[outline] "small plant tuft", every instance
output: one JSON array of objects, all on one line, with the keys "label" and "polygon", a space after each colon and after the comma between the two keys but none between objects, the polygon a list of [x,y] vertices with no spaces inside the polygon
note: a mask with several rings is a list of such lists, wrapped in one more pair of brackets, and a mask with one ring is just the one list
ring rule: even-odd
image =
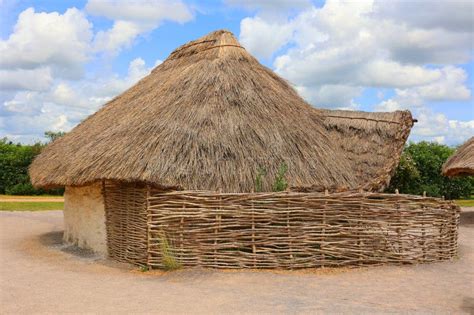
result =
[{"label": "small plant tuft", "polygon": [[260,167],[257,171],[257,174],[255,180],[255,192],[262,192],[263,190],[263,176],[267,175],[266,174],[266,170],[265,169]]},{"label": "small plant tuft", "polygon": [[178,269],[182,267],[181,265],[176,259],[174,255],[173,250],[164,232],[159,233],[160,241],[160,247],[162,258],[162,263],[165,270],[174,270]]},{"label": "small plant tuft", "polygon": [[145,272],[149,271],[149,267],[145,265],[143,265],[139,267],[139,269],[141,272]]},{"label": "small plant tuft", "polygon": [[279,168],[278,172],[273,183],[272,188],[274,192],[277,192],[286,190],[288,186],[288,184],[285,177],[288,169],[288,167],[286,163],[282,163]]}]

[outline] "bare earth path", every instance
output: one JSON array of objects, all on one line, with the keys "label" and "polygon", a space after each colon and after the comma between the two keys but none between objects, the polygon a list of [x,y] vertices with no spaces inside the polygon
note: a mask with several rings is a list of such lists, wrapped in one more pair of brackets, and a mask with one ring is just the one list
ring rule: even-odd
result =
[{"label": "bare earth path", "polygon": [[115,313],[313,313],[317,312],[344,313],[467,313],[474,312],[474,211],[467,213],[460,229],[460,260],[426,265],[395,267],[391,266],[356,270],[289,272],[276,272],[185,270],[169,273],[143,273],[104,261],[98,261],[94,257],[67,250],[60,243],[62,224],[62,212],[58,211],[41,212],[0,212],[0,313]]}]

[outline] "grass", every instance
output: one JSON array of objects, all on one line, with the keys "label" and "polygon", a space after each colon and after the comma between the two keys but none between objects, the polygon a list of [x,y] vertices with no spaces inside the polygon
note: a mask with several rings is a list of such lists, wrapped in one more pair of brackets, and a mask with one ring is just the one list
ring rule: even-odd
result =
[{"label": "grass", "polygon": [[38,199],[36,198],[45,199],[50,199],[53,201],[59,200],[63,200],[64,197],[63,196],[53,195],[46,195],[48,194],[42,195],[6,195],[0,194],[0,199],[5,199],[3,200],[10,199]]},{"label": "grass", "polygon": [[60,210],[64,208],[64,202],[0,202],[0,211],[31,211],[52,210]]},{"label": "grass", "polygon": [[160,247],[162,258],[162,262],[164,269],[169,271],[174,270],[181,268],[181,264],[177,261],[174,255],[173,250],[164,232],[160,232],[159,234],[160,240]]},{"label": "grass", "polygon": [[471,199],[467,199],[455,200],[456,204],[462,207],[474,207],[474,198],[469,198]]}]

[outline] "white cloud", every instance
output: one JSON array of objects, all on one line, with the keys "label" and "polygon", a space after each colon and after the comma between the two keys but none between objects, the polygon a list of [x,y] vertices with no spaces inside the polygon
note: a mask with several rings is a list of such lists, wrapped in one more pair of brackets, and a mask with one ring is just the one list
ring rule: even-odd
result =
[{"label": "white cloud", "polygon": [[17,69],[13,70],[9,69],[6,70],[0,69],[0,89],[5,90],[27,90],[42,91],[46,90],[51,86],[53,82],[53,78],[49,67],[38,67],[40,68],[28,69]]},{"label": "white cloud", "polygon": [[[302,79],[310,82],[325,81],[324,83],[338,84],[355,79],[365,85],[396,86],[405,86],[423,84],[439,76],[436,70],[426,68],[425,65],[433,61],[464,61],[471,56],[469,34],[461,34],[437,28],[433,30],[413,29],[375,14],[378,6],[369,1],[353,2],[329,1],[321,8],[313,7],[284,22],[268,20],[259,15],[241,20],[241,41],[249,51],[258,55],[269,56],[284,45],[290,43],[294,48],[276,58],[275,67],[283,75],[295,80],[295,84],[300,85]],[[419,65],[405,65],[406,60],[419,61]],[[429,50],[432,56],[426,56]]]},{"label": "white cloud", "polygon": [[143,59],[137,58],[130,62],[127,75],[123,77],[114,74],[110,74],[99,77],[94,77],[87,80],[66,82],[62,81],[45,91],[19,91],[10,99],[4,102],[0,107],[0,134],[5,135],[14,140],[31,142],[39,139],[45,130],[68,131],[83,119],[94,112],[102,105],[134,84],[143,77],[150,73],[153,67],[161,63],[158,59],[152,67],[147,67]]},{"label": "white cloud", "polygon": [[381,19],[390,19],[399,23],[405,23],[411,26],[432,29],[442,28],[450,31],[463,32],[472,32],[473,22],[474,18],[473,14],[474,8],[474,3],[468,0],[440,1],[414,1],[398,0],[384,1],[380,0],[375,2],[374,11],[374,15]]},{"label": "white cloud", "polygon": [[94,47],[96,51],[114,51],[122,47],[128,47],[132,44],[134,40],[143,30],[140,26],[135,23],[126,21],[119,21],[115,21],[111,29],[104,31],[99,31],[96,35],[94,41]]},{"label": "white cloud", "polygon": [[225,0],[224,2],[229,5],[242,7],[253,10],[272,11],[286,11],[292,9],[299,9],[311,6],[311,0]]},{"label": "white cloud", "polygon": [[[265,21],[258,17],[253,18],[246,18],[241,21],[240,41],[244,46],[257,56],[265,58],[269,58],[276,51],[288,42],[292,36],[292,30],[291,26],[287,24],[271,23]],[[256,37],[254,33],[266,34],[268,36]]]},{"label": "white cloud", "polygon": [[379,21],[380,25],[374,31],[381,45],[385,47],[390,57],[403,63],[422,64],[442,64],[468,62],[471,57],[471,44],[474,38],[472,32],[454,32],[440,28],[425,30],[427,29],[413,29],[394,21]]},{"label": "white cloud", "polygon": [[359,96],[362,92],[362,88],[358,87],[343,85],[323,85],[316,88],[296,87],[299,94],[308,101],[315,104],[318,104],[318,107],[342,109],[357,109],[358,105],[353,102],[353,99]]},{"label": "white cloud", "polygon": [[471,97],[471,92],[467,86],[465,85],[467,81],[467,74],[463,69],[450,66],[440,69],[442,75],[441,75],[440,79],[429,84],[418,87],[414,89],[422,98],[427,100],[442,101],[450,100],[463,101],[468,101]]},{"label": "white cloud", "polygon": [[102,16],[115,21],[110,29],[98,32],[94,40],[94,49],[97,51],[106,51],[116,53],[122,48],[130,46],[139,35],[145,33],[149,32],[156,28],[164,21],[172,21],[180,23],[184,23],[192,19],[193,15],[189,7],[180,1],[152,0],[141,0],[126,2],[115,0],[108,1],[96,0],[89,0],[86,6],[87,12],[93,15]]},{"label": "white cloud", "polygon": [[360,85],[378,87],[409,87],[432,83],[433,82],[441,77],[440,71],[436,69],[429,69],[419,66],[403,65],[393,61],[381,60],[377,60],[370,62],[370,61],[364,66],[359,69],[354,83]]},{"label": "white cloud", "polygon": [[56,75],[67,78],[79,78],[83,72],[82,66],[88,59],[89,44],[92,37],[92,26],[81,11],[74,8],[68,9],[63,15],[56,12],[46,13],[37,13],[32,7],[22,12],[19,16],[13,32],[7,40],[0,41],[0,67],[4,69],[33,69],[38,67],[43,68],[49,66]]},{"label": "white cloud", "polygon": [[[376,106],[377,110],[393,110],[409,108],[432,122],[418,125],[414,131],[417,136],[453,143],[456,138],[465,136],[468,126],[459,121],[451,128],[445,115],[431,112],[427,103],[442,101],[472,101],[466,71],[457,65],[472,60],[473,25],[472,4],[463,4],[439,1],[435,3],[396,1],[356,1],[328,0],[320,9],[313,6],[283,20],[276,20],[265,15],[263,6],[254,17],[248,17],[242,20],[240,38],[242,43],[251,53],[266,57],[275,55],[274,66],[276,72],[295,85],[302,96],[318,107],[357,109],[356,99],[367,88],[384,88],[386,92],[395,91],[394,98],[386,99],[378,94],[380,103]],[[454,136],[444,135],[440,132],[451,132]],[[433,127],[430,123],[437,124],[438,128]],[[281,47],[290,47],[284,51]]]},{"label": "white cloud", "polygon": [[192,19],[192,11],[182,1],[152,0],[141,0],[127,1],[111,0],[107,1],[99,0],[89,0],[86,6],[86,10],[91,14],[96,15],[103,16],[113,20],[122,20],[135,21],[138,23],[143,23],[158,24],[165,20],[183,23]]},{"label": "white cloud", "polygon": [[474,120],[467,121],[449,120],[443,113],[435,113],[429,109],[425,108],[419,110],[414,110],[414,114],[418,120],[413,129],[411,135],[411,137],[417,140],[423,139],[424,140],[429,140],[443,143],[454,144],[460,144],[473,135],[474,135]]},{"label": "white cloud", "polygon": [[459,120],[450,120],[444,113],[435,112],[426,105],[422,96],[416,93],[416,90],[410,90],[408,94],[406,90],[396,90],[397,94],[393,98],[380,102],[375,108],[376,111],[391,111],[408,109],[418,121],[413,128],[410,137],[413,140],[425,140],[448,144],[459,144],[474,135],[474,120],[461,121]]},{"label": "white cloud", "polygon": [[[110,68],[110,56],[101,56],[102,51],[117,53],[121,48],[132,44],[135,38],[156,28],[164,21],[186,22],[192,18],[191,10],[181,1],[138,1],[130,2],[108,1],[89,1],[87,7],[89,13],[102,16],[113,20],[113,26],[107,30],[93,32],[93,25],[88,20],[85,13],[75,8],[67,9],[64,13],[52,12],[36,12],[34,8],[29,8],[21,12],[10,36],[0,42],[0,134],[14,140],[31,142],[42,138],[44,130],[58,130],[67,131],[108,101],[125,90],[151,71],[141,58],[133,59],[129,65],[128,73],[124,75],[116,75]],[[86,71],[86,64],[97,61],[102,57],[108,57],[93,65],[94,69]],[[157,60],[153,67],[160,64],[162,60]]]}]

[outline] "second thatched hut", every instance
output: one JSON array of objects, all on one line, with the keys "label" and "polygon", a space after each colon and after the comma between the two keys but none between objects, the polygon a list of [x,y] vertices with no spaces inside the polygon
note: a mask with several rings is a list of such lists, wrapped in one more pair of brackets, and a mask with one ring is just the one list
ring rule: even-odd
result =
[{"label": "second thatched hut", "polygon": [[474,176],[474,137],[471,137],[468,141],[458,148],[454,154],[446,161],[442,168],[443,175],[451,177],[458,176]]}]

